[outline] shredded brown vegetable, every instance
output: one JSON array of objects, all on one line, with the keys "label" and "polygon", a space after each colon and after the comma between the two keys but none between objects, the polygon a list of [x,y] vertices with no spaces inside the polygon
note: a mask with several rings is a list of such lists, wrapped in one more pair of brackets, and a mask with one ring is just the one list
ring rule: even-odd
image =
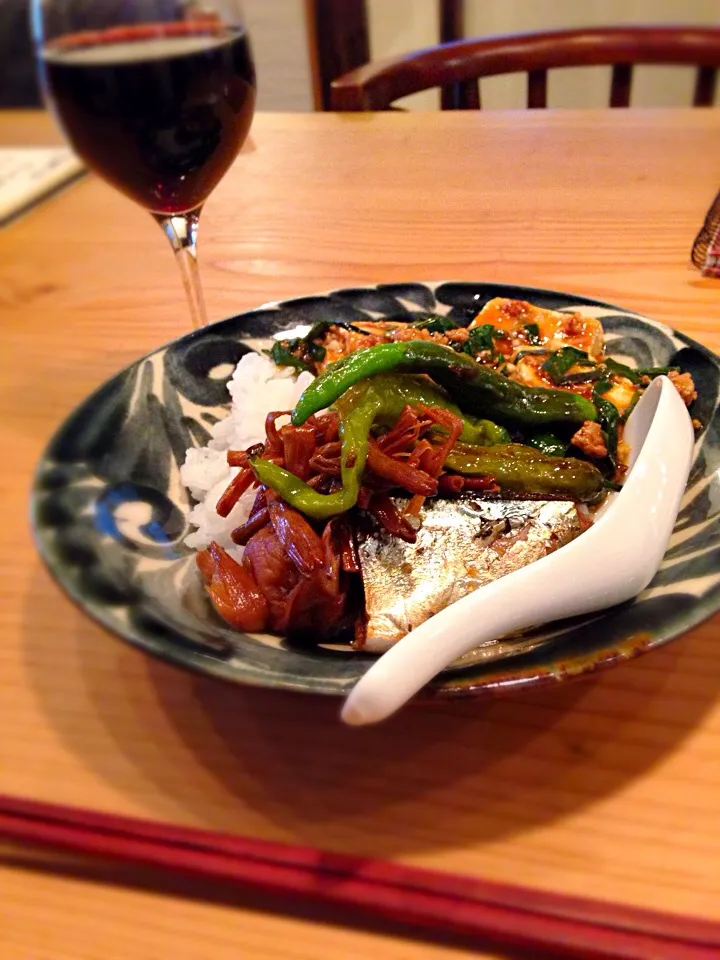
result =
[{"label": "shredded brown vegetable", "polygon": [[[218,513],[226,518],[248,488],[259,488],[249,518],[232,532],[233,542],[246,548],[241,564],[215,543],[197,555],[197,562],[218,613],[235,627],[246,630],[301,631],[322,624],[325,632],[353,623],[351,576],[361,573],[356,540],[356,511],[324,522],[312,522],[286,503],[272,490],[259,486],[249,465],[249,453],[277,463],[322,493],[331,492],[341,484],[339,416],[331,411],[311,417],[302,427],[277,424],[289,411],[272,411],[265,420],[266,441],[261,448],[227,452],[228,464],[240,469],[217,503]],[[463,429],[461,419],[446,410],[423,406],[405,407],[393,428],[371,440],[357,508],[368,513],[381,528],[411,543],[417,538],[415,517],[426,497],[436,495],[440,486],[455,492],[460,478],[442,476],[443,464]],[[391,493],[410,494],[409,506],[403,515],[394,504]]]}]

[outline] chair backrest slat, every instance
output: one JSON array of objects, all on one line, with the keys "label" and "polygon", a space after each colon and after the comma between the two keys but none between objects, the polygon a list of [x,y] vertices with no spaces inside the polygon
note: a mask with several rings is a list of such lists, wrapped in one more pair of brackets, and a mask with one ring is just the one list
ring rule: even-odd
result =
[{"label": "chair backrest slat", "polygon": [[633,74],[633,66],[629,63],[620,63],[613,66],[611,82],[610,105],[611,108],[624,108],[630,106],[631,91]]},{"label": "chair backrest slat", "polygon": [[475,80],[469,80],[447,85],[441,89],[441,110],[478,110],[481,106],[479,82]]},{"label": "chair backrest slat", "polygon": [[698,107],[712,106],[714,102],[717,82],[717,68],[708,66],[699,66],[697,72],[693,100],[693,106]]},{"label": "chair backrest slat", "polygon": [[527,106],[532,109],[547,108],[547,70],[543,69],[528,70],[527,101]]},{"label": "chair backrest slat", "polygon": [[440,0],[439,5],[439,25],[440,41],[443,43],[461,39],[464,35],[464,0]]},{"label": "chair backrest slat", "polygon": [[332,86],[332,107],[337,110],[382,110],[407,95],[436,87],[441,88],[443,109],[478,109],[481,99],[469,84],[484,77],[523,72],[528,74],[528,107],[547,106],[547,70],[573,66],[613,66],[610,106],[623,107],[630,105],[633,66],[640,64],[695,66],[698,70],[694,99],[694,106],[707,106],[713,102],[717,71],[720,66],[720,27],[616,27],[553,31],[458,41],[360,67],[335,81]]},{"label": "chair backrest slat", "polygon": [[457,109],[456,103],[457,97],[457,85],[450,85],[441,88],[440,94],[441,110],[445,111],[449,111]]},{"label": "chair backrest slat", "polygon": [[311,74],[313,79],[313,99],[317,110],[332,110],[331,83],[333,79],[367,62],[370,56],[369,27],[365,0],[343,0],[341,16],[336,0],[305,0],[305,13],[309,44]]},{"label": "chair backrest slat", "polygon": [[477,80],[469,80],[463,82],[459,85],[461,93],[461,105],[460,109],[469,110],[475,110],[480,109],[480,101],[479,84]]}]

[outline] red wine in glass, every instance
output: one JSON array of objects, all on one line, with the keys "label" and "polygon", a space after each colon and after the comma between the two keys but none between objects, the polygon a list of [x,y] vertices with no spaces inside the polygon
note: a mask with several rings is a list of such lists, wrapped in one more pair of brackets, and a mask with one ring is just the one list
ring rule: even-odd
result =
[{"label": "red wine in glass", "polygon": [[44,85],[56,114],[75,151],[101,176],[151,212],[163,227],[179,257],[196,326],[206,322],[196,263],[196,233],[201,207],[237,155],[247,135],[255,106],[255,73],[248,37],[243,27],[225,25],[217,16],[194,20],[123,25],[60,34],[42,45],[41,62]]}]

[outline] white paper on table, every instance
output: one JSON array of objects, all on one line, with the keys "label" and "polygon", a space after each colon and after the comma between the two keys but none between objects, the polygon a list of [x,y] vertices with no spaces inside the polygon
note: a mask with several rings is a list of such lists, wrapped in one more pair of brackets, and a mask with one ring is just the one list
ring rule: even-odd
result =
[{"label": "white paper on table", "polygon": [[78,176],[84,169],[81,162],[70,149],[63,147],[0,147],[0,224],[4,223],[17,213]]}]

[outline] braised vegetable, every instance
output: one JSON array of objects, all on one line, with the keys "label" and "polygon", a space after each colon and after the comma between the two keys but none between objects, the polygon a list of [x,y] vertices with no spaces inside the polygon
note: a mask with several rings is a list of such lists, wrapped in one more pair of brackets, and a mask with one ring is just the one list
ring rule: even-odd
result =
[{"label": "braised vegetable", "polygon": [[218,614],[232,626],[240,630],[256,631],[264,628],[268,612],[267,601],[249,570],[231,557],[222,547],[213,541],[208,549],[197,554],[196,561],[207,586],[207,592]]},{"label": "braised vegetable", "polygon": [[[370,450],[370,431],[376,421],[396,419],[405,406],[424,407],[428,400],[440,399],[449,415],[454,416],[452,405],[436,390],[409,377],[390,377],[380,375],[354,385],[334,402],[340,416],[340,474],[342,488],[332,493],[320,493],[298,477],[268,460],[250,456],[249,463],[258,481],[272,489],[296,510],[314,519],[324,519],[349,510],[357,503],[362,476]],[[476,441],[457,443],[440,464],[464,475],[492,477],[501,490],[538,494],[564,495],[577,500],[592,500],[602,489],[602,475],[590,464],[574,459],[551,457],[530,446],[503,443],[492,446],[476,442],[483,435],[493,435],[493,430],[463,417],[461,437]],[[434,495],[437,484],[416,487],[410,490],[423,496]],[[373,466],[383,473],[379,451],[373,449]],[[394,474],[401,486],[404,480],[398,474],[400,467],[395,465]]]},{"label": "braised vegetable", "polygon": [[370,431],[382,402],[380,397],[369,387],[348,391],[337,406],[340,413],[339,431],[341,447],[340,459],[342,488],[334,493],[320,494],[300,478],[274,463],[257,457],[249,457],[249,464],[259,482],[275,491],[283,500],[302,513],[316,519],[325,519],[347,511],[357,503],[361,479],[368,453]]},{"label": "braised vegetable", "polygon": [[594,367],[594,363],[589,358],[587,352],[569,345],[551,354],[543,364],[541,369],[547,373],[556,384],[564,382],[565,376],[572,367],[576,365]]},{"label": "braised vegetable", "polygon": [[528,342],[532,345],[539,346],[542,342],[538,324],[534,322],[524,324],[524,329],[526,333]]},{"label": "braised vegetable", "polygon": [[[636,385],[642,383],[645,377],[652,379],[658,376],[669,373],[672,367],[644,367],[632,368],[610,357],[597,364],[590,360],[587,353],[574,347],[565,347],[560,350],[552,353],[544,363],[542,369],[549,374],[556,384],[569,386],[573,384],[605,380],[611,375],[624,377]],[[586,368],[575,372],[568,372],[575,366]]]},{"label": "braised vegetable", "polygon": [[589,400],[573,393],[542,388],[529,388],[492,371],[468,357],[442,345],[424,341],[405,341],[381,344],[351,353],[333,363],[304,391],[292,415],[292,424],[301,425],[314,413],[335,403],[351,386],[380,373],[408,372],[429,374],[447,390],[453,400],[465,411],[503,422],[525,424],[540,424],[554,422],[580,423],[598,418],[596,408]]},{"label": "braised vegetable", "polygon": [[463,475],[492,477],[501,490],[515,493],[562,497],[578,501],[593,501],[603,493],[603,476],[592,464],[578,459],[548,456],[532,447],[519,444],[510,444],[481,448],[457,443],[446,460],[446,467]]},{"label": "braised vegetable", "polygon": [[616,461],[618,438],[618,425],[620,417],[617,407],[610,401],[603,398],[603,394],[612,389],[612,382],[606,379],[597,382],[593,389],[593,398],[598,411],[598,420],[605,436],[610,463],[614,466]]},{"label": "braised vegetable", "polygon": [[644,377],[654,378],[661,375],[666,375],[672,370],[679,370],[679,367],[642,367],[632,368],[612,358],[606,358],[604,365],[607,373],[619,375],[628,379],[635,384],[640,383]]},{"label": "braised vegetable", "polygon": [[276,365],[293,367],[299,371],[312,371],[315,364],[323,361],[326,354],[325,348],[316,341],[326,334],[331,327],[336,326],[362,333],[361,329],[348,322],[339,320],[327,321],[323,320],[315,323],[304,337],[298,337],[278,341],[266,352]]},{"label": "braised vegetable", "polygon": [[626,423],[630,415],[639,401],[641,396],[641,392],[635,392],[630,402],[623,413],[620,416],[620,423]]},{"label": "braised vegetable", "polygon": [[[269,356],[277,366],[287,366],[292,367],[300,372],[312,370],[309,362],[294,351],[299,351],[300,339],[293,340],[285,340],[276,342],[268,352]],[[313,345],[313,356],[308,359],[322,360],[326,352],[324,348],[320,346]]]},{"label": "braised vegetable", "polygon": [[495,347],[494,340],[499,333],[493,325],[489,324],[486,324],[473,328],[468,331],[468,339],[461,347],[462,351],[472,356],[483,351],[489,351],[492,355],[495,351]]},{"label": "braised vegetable", "polygon": [[[343,489],[327,494],[319,493],[294,474],[272,462],[256,457],[249,457],[249,464],[256,478],[263,484],[271,488],[291,506],[310,517],[322,519],[347,511],[357,503],[362,475],[368,457],[371,428],[375,422],[391,424],[397,420],[406,406],[443,409],[459,420],[462,430],[460,437],[470,445],[505,443],[509,438],[505,430],[491,422],[463,416],[438,388],[412,377],[376,376],[352,387],[334,402],[340,417],[340,475]],[[374,452],[375,464],[379,463],[379,452]],[[436,492],[436,485],[433,491],[423,490],[424,495]]]},{"label": "braised vegetable", "polygon": [[430,333],[443,333],[457,328],[457,325],[453,319],[448,316],[435,315],[431,315],[415,321],[410,325],[415,329],[424,330]]},{"label": "braised vegetable", "polygon": [[446,410],[454,414],[462,420],[463,428],[460,438],[463,442],[481,445],[490,445],[509,442],[510,437],[506,429],[489,420],[481,419],[462,413],[458,406],[449,399],[446,393],[426,378],[417,377],[410,375],[384,375],[380,374],[368,381],[372,386],[373,390],[382,397],[382,404],[378,407],[376,422],[386,426],[391,426],[397,421],[404,407],[422,405]]}]

